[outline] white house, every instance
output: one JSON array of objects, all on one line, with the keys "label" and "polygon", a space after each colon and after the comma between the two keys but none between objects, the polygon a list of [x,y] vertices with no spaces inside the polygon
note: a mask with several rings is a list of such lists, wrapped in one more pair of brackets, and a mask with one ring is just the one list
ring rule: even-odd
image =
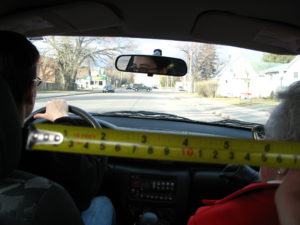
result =
[{"label": "white house", "polygon": [[267,87],[269,92],[275,92],[284,88],[288,86],[292,83],[299,80],[300,78],[300,56],[296,56],[291,62],[287,64],[283,64],[279,66],[274,67],[264,70],[260,72],[265,78],[268,83]]},{"label": "white house", "polygon": [[272,92],[275,93],[283,88],[288,86],[292,83],[300,79],[300,56],[296,56],[289,64],[269,63],[261,62],[256,64],[259,64],[263,67],[267,67],[268,69],[261,70],[263,69],[253,68],[254,64],[249,62],[248,60],[243,57],[240,57],[230,61],[224,68],[217,76],[216,78],[218,81],[219,86],[216,94],[221,96],[232,97],[240,97],[244,96],[259,97],[269,97]]},{"label": "white house", "polygon": [[254,97],[258,97],[262,95],[261,91],[263,87],[260,76],[256,72],[251,64],[248,60],[241,56],[231,60],[216,77],[218,81],[218,88],[216,94],[221,96],[234,97],[249,96]]},{"label": "white house", "polygon": [[91,90],[102,90],[103,88],[106,84],[106,77],[105,75],[93,76],[89,76],[87,75],[82,78],[76,80],[76,82],[78,89]]},{"label": "white house", "polygon": [[105,73],[104,75],[104,70],[99,67],[90,67],[88,73],[90,73],[90,74],[86,74],[81,78],[77,79],[76,82],[78,89],[93,90],[102,90],[105,85],[106,85],[106,81],[107,79]]}]

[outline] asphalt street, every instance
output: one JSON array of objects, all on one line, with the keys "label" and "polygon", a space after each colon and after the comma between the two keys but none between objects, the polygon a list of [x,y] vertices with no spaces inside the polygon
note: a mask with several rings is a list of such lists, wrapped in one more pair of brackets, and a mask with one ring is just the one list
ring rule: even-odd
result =
[{"label": "asphalt street", "polygon": [[38,93],[36,103],[35,110],[46,105],[45,103],[54,99],[65,99],[70,105],[74,105],[83,109],[89,112],[95,112],[99,113],[115,111],[141,111],[147,111],[173,114],[191,119],[208,122],[226,119],[233,119],[263,124],[265,123],[273,107],[258,107],[254,108],[246,107],[240,107],[197,97],[193,97],[186,94],[177,92],[171,89],[164,90],[162,89],[155,89],[150,92],[143,91],[137,92],[130,90],[118,90],[114,93],[84,92],[64,92]]}]

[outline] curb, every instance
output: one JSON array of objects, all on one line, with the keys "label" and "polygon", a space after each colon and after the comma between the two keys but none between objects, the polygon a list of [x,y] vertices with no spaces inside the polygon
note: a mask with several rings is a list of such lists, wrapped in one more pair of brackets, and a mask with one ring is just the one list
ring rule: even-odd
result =
[{"label": "curb", "polygon": [[36,99],[45,99],[50,98],[61,97],[65,97],[79,95],[84,95],[98,93],[96,92],[84,92],[80,93],[66,94],[58,95],[46,96],[42,96],[38,97],[37,95]]}]

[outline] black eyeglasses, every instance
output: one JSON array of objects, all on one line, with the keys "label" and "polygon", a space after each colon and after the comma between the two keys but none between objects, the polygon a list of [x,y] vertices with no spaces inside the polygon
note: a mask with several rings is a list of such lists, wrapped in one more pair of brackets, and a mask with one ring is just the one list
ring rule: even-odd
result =
[{"label": "black eyeglasses", "polygon": [[42,79],[39,77],[35,77],[37,78],[33,79],[33,82],[35,82],[36,86],[40,86],[41,82],[42,84]]}]

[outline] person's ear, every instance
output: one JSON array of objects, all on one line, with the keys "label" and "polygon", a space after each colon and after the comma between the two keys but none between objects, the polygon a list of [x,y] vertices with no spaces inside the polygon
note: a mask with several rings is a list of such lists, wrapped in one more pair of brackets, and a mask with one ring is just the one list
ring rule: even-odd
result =
[{"label": "person's ear", "polygon": [[24,103],[29,104],[34,104],[36,95],[35,84],[34,84],[30,85],[30,86],[26,92],[24,98]]}]

